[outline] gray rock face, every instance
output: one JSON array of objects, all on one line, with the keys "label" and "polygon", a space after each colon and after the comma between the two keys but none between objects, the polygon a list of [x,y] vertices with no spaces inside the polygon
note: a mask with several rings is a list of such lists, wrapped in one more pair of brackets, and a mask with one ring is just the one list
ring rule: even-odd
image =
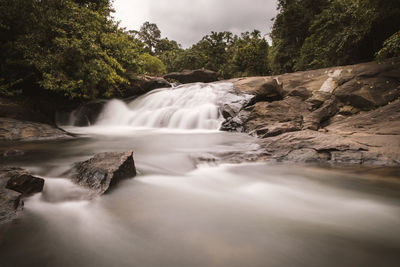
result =
[{"label": "gray rock face", "polygon": [[254,97],[248,106],[242,107],[238,113],[224,107],[226,120],[222,125],[221,130],[242,131],[263,138],[265,153],[262,158],[269,160],[306,162],[321,162],[378,165],[400,165],[400,60],[396,59],[380,64],[372,62],[349,66],[338,67],[286,74],[275,77],[251,77],[232,80],[238,95],[242,94],[259,95],[264,97]]},{"label": "gray rock face", "polygon": [[198,69],[200,70],[184,70],[181,72],[175,72],[167,74],[162,77],[165,79],[171,79],[183,84],[188,83],[201,82],[206,83],[218,81],[218,75],[216,72],[208,70],[204,70]]},{"label": "gray rock face", "polygon": [[282,85],[278,83],[277,79],[273,79],[265,77],[252,77],[248,78],[240,79],[234,82],[234,88],[241,93],[244,93],[255,96],[251,100],[249,104],[250,105],[260,102],[265,101],[269,101],[269,102],[283,99],[284,91],[283,93]]},{"label": "gray rock face", "polygon": [[22,169],[16,168],[12,168],[8,169],[0,169],[0,223],[8,222],[14,219],[18,216],[19,211],[23,210],[23,198],[32,195],[32,194],[42,192],[44,184],[44,180],[33,176],[27,171]]},{"label": "gray rock face", "polygon": [[133,157],[133,151],[130,151],[122,153],[114,152],[109,152],[97,154],[92,158],[86,161],[80,162],[75,165],[73,171],[72,180],[78,184],[91,189],[93,196],[97,196],[107,192],[122,180],[136,176],[136,170]]},{"label": "gray rock face", "polygon": [[0,141],[11,141],[34,140],[49,139],[68,138],[72,137],[67,133],[60,129],[47,124],[32,122],[24,121],[20,121],[15,119],[9,118],[4,118],[0,117]]}]

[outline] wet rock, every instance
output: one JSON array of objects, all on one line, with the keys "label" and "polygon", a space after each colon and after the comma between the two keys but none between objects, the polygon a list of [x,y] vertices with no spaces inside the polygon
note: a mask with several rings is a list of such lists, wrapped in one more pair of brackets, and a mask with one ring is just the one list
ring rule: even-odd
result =
[{"label": "wet rock", "polygon": [[218,75],[216,72],[209,70],[205,70],[200,69],[196,70],[184,70],[181,72],[175,72],[167,74],[163,76],[164,79],[178,81],[178,82],[183,84],[190,83],[201,82],[206,83],[218,81]]},{"label": "wet rock", "polygon": [[100,195],[109,191],[122,180],[136,176],[136,170],[133,157],[133,151],[123,152],[124,153],[114,152],[108,152],[97,154],[92,158],[86,161],[76,163],[73,170],[72,180],[76,183],[91,189],[93,196]]},{"label": "wet rock", "polygon": [[23,208],[23,198],[26,197],[33,195],[31,194],[42,192],[44,184],[44,180],[33,176],[27,171],[22,169],[16,168],[11,168],[7,169],[0,169],[0,223],[7,222],[17,218],[18,214]]},{"label": "wet rock", "polygon": [[100,114],[104,107],[107,102],[106,100],[95,100],[84,104],[72,112],[71,117],[72,121],[72,125],[80,127],[89,126],[95,124]]},{"label": "wet rock", "polygon": [[145,75],[139,75],[141,76],[136,76],[133,78],[129,79],[130,83],[130,86],[122,90],[121,95],[121,97],[126,98],[143,95],[155,89],[164,88],[168,88],[172,86],[168,81],[161,77],[157,77]]},{"label": "wet rock", "polygon": [[6,188],[13,190],[20,193],[24,196],[29,196],[36,193],[42,192],[44,185],[44,179],[33,176],[27,171],[22,169],[9,169],[6,174],[9,178],[7,183]]},{"label": "wet rock", "polygon": [[66,132],[61,129],[55,127],[47,124],[32,122],[24,121],[20,121],[15,119],[9,118],[0,118],[0,141],[17,141],[38,140],[49,139],[70,138],[71,136]]},{"label": "wet rock", "polygon": [[272,102],[270,101],[275,101],[283,99],[284,93],[282,89],[282,85],[278,83],[277,79],[273,79],[268,77],[251,77],[247,78],[241,79],[234,81],[234,87],[238,92],[243,93],[254,96],[250,101],[249,105],[252,105],[258,102],[267,101]]}]

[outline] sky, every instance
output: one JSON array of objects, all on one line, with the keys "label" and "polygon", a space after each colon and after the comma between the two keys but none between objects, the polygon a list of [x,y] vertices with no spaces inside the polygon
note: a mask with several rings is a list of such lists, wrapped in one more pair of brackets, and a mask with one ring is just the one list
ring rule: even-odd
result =
[{"label": "sky", "polygon": [[156,23],[161,31],[162,36],[176,41],[186,48],[197,42],[204,36],[211,33],[211,31],[230,31],[236,34],[258,28],[265,36],[270,32],[273,23],[271,20],[276,14],[276,0],[114,0],[115,19],[121,22],[121,26],[131,30],[139,30],[141,25],[146,21]]}]

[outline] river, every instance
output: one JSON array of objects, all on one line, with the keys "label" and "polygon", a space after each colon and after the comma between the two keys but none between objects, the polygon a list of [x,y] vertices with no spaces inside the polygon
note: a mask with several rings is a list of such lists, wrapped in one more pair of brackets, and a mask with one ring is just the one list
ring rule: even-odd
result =
[{"label": "river", "polygon": [[[239,154],[260,150],[256,139],[245,134],[217,131],[222,119],[218,109],[223,98],[231,89],[231,84],[188,85],[170,89],[161,89],[127,103],[117,100],[109,101],[96,124],[89,127],[72,127],[74,117],[63,127],[79,136],[69,140],[27,142],[18,144],[2,144],[26,151],[25,157],[7,163],[26,168],[46,179],[44,191],[26,200],[23,215],[15,222],[0,226],[0,266],[175,266],[308,266],[400,266],[400,181],[395,174],[388,175],[362,168],[331,168],[319,166],[270,163],[217,164],[219,159],[212,160],[215,155],[235,153]],[[90,201],[79,199],[83,189],[71,183],[65,175],[74,162],[85,160],[98,152],[111,151],[125,151],[134,149],[134,157],[138,175],[133,179],[125,180],[109,193]],[[209,161],[198,161],[205,156]]]}]

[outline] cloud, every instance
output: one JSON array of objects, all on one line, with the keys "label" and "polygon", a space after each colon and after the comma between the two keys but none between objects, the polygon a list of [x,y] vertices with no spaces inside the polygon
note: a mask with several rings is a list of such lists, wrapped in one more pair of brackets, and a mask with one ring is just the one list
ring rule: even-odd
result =
[{"label": "cloud", "polygon": [[121,25],[129,29],[139,29],[141,24],[146,21],[149,21],[157,24],[161,31],[163,36],[176,41],[186,47],[190,46],[200,40],[204,35],[208,34],[212,31],[231,31],[237,34],[241,32],[257,29],[265,34],[269,34],[272,24],[271,20],[276,14],[276,0],[115,0],[114,5],[116,11],[115,15],[116,19],[121,20]]}]

